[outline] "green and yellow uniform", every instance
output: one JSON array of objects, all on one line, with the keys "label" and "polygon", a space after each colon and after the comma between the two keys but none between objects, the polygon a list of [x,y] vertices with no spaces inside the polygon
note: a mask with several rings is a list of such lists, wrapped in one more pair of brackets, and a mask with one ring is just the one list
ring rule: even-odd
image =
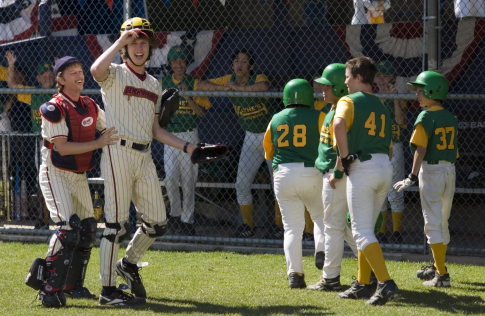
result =
[{"label": "green and yellow uniform", "polygon": [[337,153],[333,146],[333,121],[336,109],[333,105],[331,109],[326,115],[321,128],[318,149],[318,156],[315,162],[315,167],[323,173],[325,173],[334,168],[336,163]]},{"label": "green and yellow uniform", "polygon": [[320,111],[326,114],[327,113],[329,112],[332,107],[332,104],[324,101],[315,100],[314,103],[314,107],[315,109]]},{"label": "green and yellow uniform", "polygon": [[[381,99],[381,101],[384,105],[388,111],[390,115],[392,124],[392,139],[393,143],[400,143],[404,141],[404,137],[402,134],[402,129],[406,127],[406,124],[401,125],[397,124],[396,119],[396,112],[394,100],[390,99]],[[403,100],[399,100],[399,104],[402,112],[405,117],[406,114],[406,102]]]}]

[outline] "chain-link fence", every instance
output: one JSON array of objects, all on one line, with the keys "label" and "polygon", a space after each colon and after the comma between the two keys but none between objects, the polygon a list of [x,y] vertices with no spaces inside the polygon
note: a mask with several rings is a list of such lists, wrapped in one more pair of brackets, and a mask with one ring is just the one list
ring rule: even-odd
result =
[{"label": "chain-link fence", "polygon": [[[3,225],[0,232],[45,235],[55,228],[46,208],[38,181],[42,147],[40,105],[49,100],[56,91],[52,69],[56,59],[68,55],[77,57],[84,66],[84,92],[104,108],[99,88],[89,70],[91,64],[119,38],[119,29],[126,17],[139,16],[149,19],[156,35],[157,45],[147,66],[147,72],[162,81],[162,87],[175,87],[181,90],[180,108],[167,130],[190,142],[225,143],[230,147],[230,154],[224,159],[212,164],[193,166],[187,155],[153,140],[151,150],[169,216],[169,231],[161,240],[197,243],[273,246],[282,246],[282,224],[271,183],[273,169],[265,163],[262,138],[272,114],[282,109],[282,91],[286,82],[299,76],[313,83],[316,108],[329,111],[321,98],[322,86],[314,81],[330,63],[344,63],[350,58],[368,56],[376,62],[382,72],[376,78],[375,89],[396,114],[394,125],[394,166],[400,179],[410,172],[413,159],[408,146],[413,124],[421,108],[405,86],[423,70],[437,70],[450,81],[450,96],[445,105],[459,120],[458,143],[460,158],[456,165],[456,189],[450,222],[451,240],[448,250],[455,253],[482,254],[484,234],[482,228],[485,190],[484,149],[485,108],[482,84],[485,80],[482,62],[485,58],[485,0],[407,0],[403,1],[381,0],[193,0],[94,0],[74,1],[46,0],[4,0],[0,5],[0,39],[1,147],[0,218]],[[427,252],[418,189],[415,185],[401,195],[391,191],[384,209],[386,226],[379,236],[384,249]],[[100,229],[102,224],[105,192],[99,164],[102,151],[96,150],[96,168],[86,173]],[[313,226],[308,215],[304,236],[304,247],[313,248]],[[130,205],[131,226],[140,223],[134,208]],[[138,113],[125,113],[136,121]],[[118,54],[113,63],[121,64],[121,58]]]}]

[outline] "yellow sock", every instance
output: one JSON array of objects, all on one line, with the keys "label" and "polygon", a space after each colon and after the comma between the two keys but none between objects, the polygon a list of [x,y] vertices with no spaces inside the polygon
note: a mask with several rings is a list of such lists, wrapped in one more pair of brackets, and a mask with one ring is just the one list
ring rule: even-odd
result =
[{"label": "yellow sock", "polygon": [[382,211],[381,213],[383,217],[383,221],[380,231],[380,233],[385,233],[386,231],[386,222],[388,214],[387,209],[386,211]]},{"label": "yellow sock", "polygon": [[403,213],[401,212],[394,212],[392,213],[393,225],[393,231],[397,231],[401,232],[401,225],[403,217]]},{"label": "yellow sock", "polygon": [[363,251],[366,258],[368,262],[375,274],[379,282],[384,282],[391,279],[388,272],[383,256],[382,250],[378,243],[376,242],[368,245]]},{"label": "yellow sock", "polygon": [[243,218],[243,222],[251,227],[253,227],[253,203],[246,205],[240,205],[240,207],[242,214]]},{"label": "yellow sock", "polygon": [[438,243],[434,244],[431,244],[431,247],[433,255],[434,260],[434,264],[437,269],[438,273],[441,275],[446,274],[445,261],[446,249],[443,244],[444,243]]},{"label": "yellow sock", "polygon": [[358,276],[357,281],[361,284],[369,284],[370,277],[372,269],[362,251],[358,250]]},{"label": "yellow sock", "polygon": [[309,213],[305,207],[305,232],[311,234],[313,234],[313,222]]},{"label": "yellow sock", "polygon": [[275,219],[276,225],[280,226],[278,227],[283,227],[282,217],[281,212],[279,205],[277,201],[275,201]]}]

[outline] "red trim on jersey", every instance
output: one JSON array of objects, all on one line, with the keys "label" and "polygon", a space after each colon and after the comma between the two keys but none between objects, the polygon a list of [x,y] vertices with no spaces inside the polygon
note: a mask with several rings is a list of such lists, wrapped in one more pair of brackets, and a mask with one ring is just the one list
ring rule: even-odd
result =
[{"label": "red trim on jersey", "polygon": [[49,139],[53,140],[57,138],[68,138],[68,136],[66,135],[57,135],[52,137]]},{"label": "red trim on jersey", "polygon": [[136,72],[128,65],[129,64],[125,62],[125,64],[130,71],[134,74],[142,81],[144,81],[145,80],[147,76],[146,77],[146,73],[145,71],[143,75]]}]

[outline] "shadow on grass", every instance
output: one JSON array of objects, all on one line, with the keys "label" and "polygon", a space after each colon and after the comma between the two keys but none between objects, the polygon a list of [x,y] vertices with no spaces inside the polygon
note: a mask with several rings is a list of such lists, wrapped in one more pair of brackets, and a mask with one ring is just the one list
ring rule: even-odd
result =
[{"label": "shadow on grass", "polygon": [[439,311],[453,313],[462,315],[465,314],[470,314],[481,315],[485,314],[485,301],[480,296],[462,295],[451,295],[443,291],[431,288],[427,291],[414,291],[400,290],[403,299],[393,304],[404,306],[422,307],[433,308]]}]

